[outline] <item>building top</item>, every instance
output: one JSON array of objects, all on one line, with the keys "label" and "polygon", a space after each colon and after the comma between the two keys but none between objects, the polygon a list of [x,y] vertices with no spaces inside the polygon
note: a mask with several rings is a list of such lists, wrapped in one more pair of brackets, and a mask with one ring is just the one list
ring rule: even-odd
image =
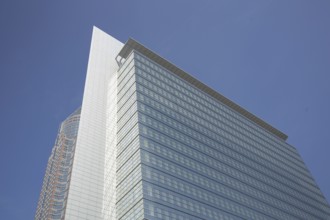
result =
[{"label": "building top", "polygon": [[225,97],[213,89],[198,80],[192,76],[165,59],[158,55],[135,40],[130,38],[126,43],[119,53],[117,57],[117,62],[120,62],[121,59],[126,59],[133,49],[139,52],[150,59],[153,60],[165,68],[178,76],[183,79],[187,81],[199,89],[205,92],[222,103],[249,119],[263,128],[280,138],[286,140],[288,136],[282,132],[275,128],[256,116],[246,110],[229,99]]}]

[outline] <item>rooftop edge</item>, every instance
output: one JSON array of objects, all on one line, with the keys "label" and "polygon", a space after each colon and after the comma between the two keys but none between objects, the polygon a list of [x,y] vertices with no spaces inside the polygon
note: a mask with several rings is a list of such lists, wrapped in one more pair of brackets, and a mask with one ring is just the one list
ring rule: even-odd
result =
[{"label": "rooftop edge", "polygon": [[287,140],[288,136],[256,116],[246,110],[229,99],[225,97],[213,89],[198,80],[189,74],[155,53],[149,49],[133,39],[129,37],[129,39],[119,53],[118,56],[122,58],[126,58],[132,50],[136,50],[150,59],[153,60],[176,75],[185,80],[199,89],[203,91],[232,109],[244,116],[263,128],[270,132],[281,139],[285,141]]}]

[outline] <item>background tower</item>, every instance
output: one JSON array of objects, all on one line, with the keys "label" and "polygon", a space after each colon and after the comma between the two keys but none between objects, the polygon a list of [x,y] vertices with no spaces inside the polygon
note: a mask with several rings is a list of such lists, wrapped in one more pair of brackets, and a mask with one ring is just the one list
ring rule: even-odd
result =
[{"label": "background tower", "polygon": [[49,158],[43,183],[41,192],[35,217],[36,220],[49,219],[63,219],[65,213],[70,183],[71,174],[74,155],[77,137],[81,109],[79,108],[61,123],[56,141]]}]

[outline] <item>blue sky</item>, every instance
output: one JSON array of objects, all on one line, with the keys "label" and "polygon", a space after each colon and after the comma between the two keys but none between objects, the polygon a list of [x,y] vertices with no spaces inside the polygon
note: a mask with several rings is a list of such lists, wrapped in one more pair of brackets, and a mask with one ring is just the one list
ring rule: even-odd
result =
[{"label": "blue sky", "polygon": [[180,67],[248,110],[287,134],[289,143],[296,147],[328,201],[330,201],[330,146],[330,6],[329,0],[173,0],[164,1],[146,0],[133,1],[89,0],[51,1],[39,0],[2,0],[0,4],[0,129],[1,133],[0,144],[0,219],[33,219],[48,157],[56,137],[59,124],[64,119],[81,104],[91,36],[93,24],[123,42],[132,37]]}]

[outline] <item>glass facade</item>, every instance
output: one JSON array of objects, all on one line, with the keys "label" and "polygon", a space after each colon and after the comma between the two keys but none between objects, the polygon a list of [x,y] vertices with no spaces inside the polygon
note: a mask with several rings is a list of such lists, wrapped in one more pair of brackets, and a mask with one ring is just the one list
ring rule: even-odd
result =
[{"label": "glass facade", "polygon": [[62,219],[64,217],[70,184],[70,180],[75,148],[79,124],[81,108],[79,108],[61,123],[56,141],[49,159],[45,175],[36,213],[35,218],[37,220],[50,219],[48,220]]},{"label": "glass facade", "polygon": [[285,141],[287,136],[219,94],[132,39],[124,45],[97,29],[94,30],[76,148],[72,171],[71,185],[68,196],[64,219],[127,220],[170,220],[174,219],[183,220],[205,219],[209,220],[230,219],[330,219],[330,208],[295,148]]},{"label": "glass facade", "polygon": [[[125,167],[127,171],[136,170],[132,175],[135,181],[142,183],[143,193],[133,199],[132,195],[125,194],[132,199],[132,203],[139,201],[143,198],[145,218],[150,219],[326,219],[329,215],[329,207],[294,148],[268,132],[215,99],[136,51],[125,61],[122,80],[118,82],[119,87],[127,88],[120,93],[127,95],[123,102],[127,105],[137,105],[137,111],[132,111],[128,118],[124,133],[132,138],[131,134],[126,131],[138,127],[140,144],[131,153],[136,155],[134,164],[130,159],[130,166]],[[126,190],[135,190],[130,188],[125,186]],[[137,173],[142,171],[142,177]],[[126,66],[131,67],[128,71]]]}]

